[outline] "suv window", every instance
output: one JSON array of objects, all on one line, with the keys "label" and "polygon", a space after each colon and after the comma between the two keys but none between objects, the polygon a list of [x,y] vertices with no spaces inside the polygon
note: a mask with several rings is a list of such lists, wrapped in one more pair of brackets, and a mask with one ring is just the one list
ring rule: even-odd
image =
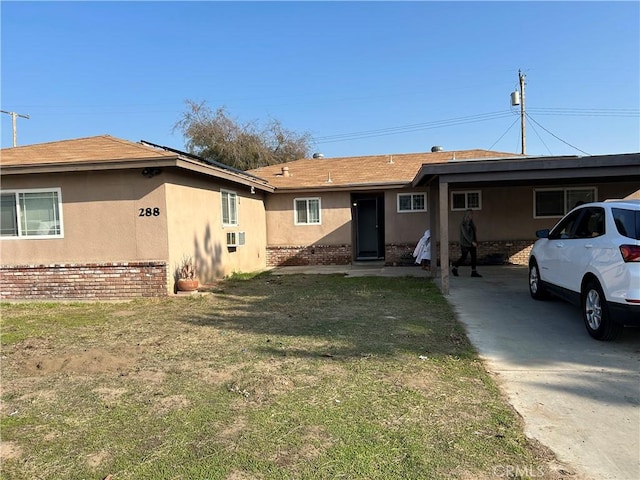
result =
[{"label": "suv window", "polygon": [[599,236],[605,233],[604,224],[604,209],[600,207],[589,207],[583,209],[584,213],[580,218],[577,224],[574,235],[575,238],[590,238]]},{"label": "suv window", "polygon": [[574,238],[573,233],[574,232],[576,223],[583,212],[583,209],[579,209],[566,216],[563,220],[554,227],[549,234],[548,239],[567,239]]},{"label": "suv window", "polygon": [[612,208],[612,213],[616,227],[619,233],[624,236],[638,240],[640,239],[640,211],[618,208]]}]

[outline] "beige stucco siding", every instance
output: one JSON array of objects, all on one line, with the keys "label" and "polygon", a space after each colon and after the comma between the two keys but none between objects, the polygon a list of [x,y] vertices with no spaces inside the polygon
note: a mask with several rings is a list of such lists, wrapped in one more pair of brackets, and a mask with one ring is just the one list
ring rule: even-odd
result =
[{"label": "beige stucco siding", "polygon": [[[266,197],[267,241],[268,246],[344,245],[352,243],[352,231],[351,192],[323,192],[312,194],[274,194]],[[536,230],[553,226],[560,218],[534,218],[534,191],[538,186],[528,186],[452,188],[454,192],[480,190],[482,208],[474,213],[480,241],[510,241],[534,239]],[[397,213],[397,194],[402,193],[412,193],[425,192],[429,199],[429,192],[422,189],[403,189],[399,190],[387,190],[384,195],[385,221],[385,244],[411,244],[419,239],[429,225],[430,209],[434,207],[427,202],[427,212]],[[322,225],[294,226],[294,199],[316,197],[321,199]],[[558,185],[557,188],[596,187],[599,201],[609,198],[622,198],[638,190],[638,183],[628,182],[580,185]],[[449,239],[457,243],[459,236],[459,224],[464,212],[449,210]],[[539,188],[550,188],[547,184]]]},{"label": "beige stucco siding", "polygon": [[[291,245],[302,246],[318,244],[323,245],[341,245],[351,243],[351,217],[350,192],[321,192],[323,193],[297,194],[274,194],[266,197],[268,245],[273,246],[287,246]],[[294,216],[294,202],[295,198],[321,198],[321,225],[295,225]]]},{"label": "beige stucco siding", "polygon": [[[388,191],[385,194],[385,244],[394,244],[417,243],[429,226],[429,211],[428,199],[429,193],[423,189],[404,189]],[[407,193],[425,193],[427,200],[427,211],[423,212],[406,212],[398,213],[397,209],[398,195]]]},{"label": "beige stucco siding", "polygon": [[[158,177],[142,179],[138,171],[105,171],[101,172],[79,172],[62,174],[3,176],[2,190],[49,188],[60,188],[62,201],[63,238],[41,239],[0,239],[1,253],[1,262],[8,265],[54,263],[121,262],[140,260],[166,260],[168,252],[166,233],[167,228],[164,189]],[[151,215],[144,215],[147,208],[151,208]],[[153,208],[157,208],[157,215],[153,215]]]},{"label": "beige stucco siding", "polygon": [[[478,237],[480,241],[515,240],[524,240],[535,239],[535,230],[553,227],[560,218],[534,218],[534,191],[538,188],[590,188],[594,186],[597,190],[598,200],[602,200],[625,197],[638,189],[638,184],[631,182],[619,182],[619,183],[572,185],[559,185],[555,187],[544,186],[498,187],[486,187],[479,189],[462,189],[452,188],[451,191],[480,190],[482,197],[482,209],[474,212],[474,218],[478,231]],[[459,241],[459,225],[463,215],[464,211],[449,211],[449,237],[451,241]]]},{"label": "beige stucco siding", "polygon": [[[266,238],[265,215],[262,192],[251,194],[248,187],[217,182],[205,177],[185,176],[178,172],[168,173],[166,185],[168,212],[169,273],[173,274],[184,256],[192,256],[196,262],[200,283],[207,283],[236,272],[249,272],[263,269],[266,265]],[[233,227],[227,226],[223,227],[222,220],[221,189],[235,192],[238,197],[238,225]],[[245,245],[229,249],[226,244],[226,235],[227,231],[245,232]]]}]

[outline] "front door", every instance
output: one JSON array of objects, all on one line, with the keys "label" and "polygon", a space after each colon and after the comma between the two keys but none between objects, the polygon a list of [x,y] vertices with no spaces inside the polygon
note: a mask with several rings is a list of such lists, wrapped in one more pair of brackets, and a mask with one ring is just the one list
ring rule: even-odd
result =
[{"label": "front door", "polygon": [[356,260],[375,260],[384,259],[384,194],[352,194],[352,215],[354,227],[355,244],[355,256]]}]

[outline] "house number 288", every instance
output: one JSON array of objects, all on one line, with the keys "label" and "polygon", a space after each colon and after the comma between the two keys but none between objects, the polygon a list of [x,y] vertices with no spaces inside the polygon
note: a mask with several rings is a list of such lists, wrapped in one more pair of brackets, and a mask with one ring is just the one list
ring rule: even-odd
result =
[{"label": "house number 288", "polygon": [[157,207],[153,208],[139,208],[139,215],[140,217],[159,216],[160,214],[160,209]]}]

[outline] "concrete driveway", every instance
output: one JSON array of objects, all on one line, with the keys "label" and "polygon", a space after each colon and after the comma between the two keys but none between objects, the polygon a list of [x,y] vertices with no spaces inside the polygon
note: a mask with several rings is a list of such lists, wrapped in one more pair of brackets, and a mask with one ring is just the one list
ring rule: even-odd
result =
[{"label": "concrete driveway", "polygon": [[451,277],[449,301],[454,307],[460,320],[466,325],[470,339],[514,407],[524,418],[527,435],[537,439],[555,452],[558,458],[594,480],[640,480],[640,328],[627,328],[618,340],[611,342],[600,342],[592,339],[586,332],[579,309],[559,300],[542,302],[531,299],[528,290],[526,266],[478,267],[484,278],[469,278],[470,270],[467,266],[460,269],[460,277]]}]

